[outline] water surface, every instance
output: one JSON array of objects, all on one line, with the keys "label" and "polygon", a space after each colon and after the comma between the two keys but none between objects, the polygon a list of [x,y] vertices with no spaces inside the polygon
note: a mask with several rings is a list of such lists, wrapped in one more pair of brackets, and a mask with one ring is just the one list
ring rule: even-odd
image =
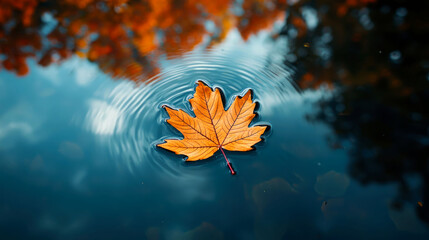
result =
[{"label": "water surface", "polygon": [[[386,67],[376,73],[336,62],[341,48],[326,46],[336,34],[330,27],[320,28],[323,33],[316,41],[299,45],[299,49],[290,45],[290,39],[301,41],[299,23],[294,31],[275,27],[283,10],[276,4],[269,22],[274,29],[247,30],[241,26],[231,30],[216,44],[200,42],[187,48],[173,50],[159,46],[157,50],[138,49],[140,58],[122,61],[122,54],[82,58],[75,52],[58,63],[42,64],[30,58],[26,59],[27,73],[20,67],[0,70],[0,232],[5,239],[314,239],[426,239],[429,235],[427,223],[428,173],[427,147],[429,143],[426,102],[428,95],[427,80],[416,77],[414,82],[407,82],[403,76],[411,66],[401,64],[401,59],[414,54],[396,50],[388,54],[377,51],[367,59],[384,58],[377,67]],[[225,152],[239,174],[231,176],[221,152],[205,160],[188,163],[182,157],[156,147],[163,139],[180,137],[180,133],[165,121],[168,117],[162,106],[166,104],[193,114],[189,101],[199,80],[212,87],[222,89],[228,107],[235,97],[252,88],[258,107],[258,116],[251,124],[268,124],[270,129],[252,152]],[[302,8],[306,28],[314,30],[321,20],[315,12],[324,10],[315,6]],[[361,24],[369,33],[372,29],[367,10],[360,10],[349,15],[358,14]],[[399,22],[404,12],[399,7],[384,14],[394,14]],[[75,11],[89,14],[101,11],[82,8]],[[46,23],[56,24],[49,15],[42,15]],[[340,82],[326,81],[332,74],[339,78]],[[2,26],[9,37],[17,33]],[[13,59],[3,51],[2,59]],[[319,57],[315,61],[309,51],[313,51]],[[241,19],[249,15],[236,13]],[[166,46],[176,46],[166,40]],[[208,32],[212,23],[206,22]],[[119,15],[122,9],[115,8]]]}]

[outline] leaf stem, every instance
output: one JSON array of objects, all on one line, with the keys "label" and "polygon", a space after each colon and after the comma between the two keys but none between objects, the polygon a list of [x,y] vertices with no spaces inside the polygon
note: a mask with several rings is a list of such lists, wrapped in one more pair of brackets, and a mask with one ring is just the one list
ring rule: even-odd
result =
[{"label": "leaf stem", "polygon": [[230,170],[232,175],[235,175],[236,173],[232,167],[225,154],[221,146],[219,148],[223,154],[227,163],[228,166]]}]

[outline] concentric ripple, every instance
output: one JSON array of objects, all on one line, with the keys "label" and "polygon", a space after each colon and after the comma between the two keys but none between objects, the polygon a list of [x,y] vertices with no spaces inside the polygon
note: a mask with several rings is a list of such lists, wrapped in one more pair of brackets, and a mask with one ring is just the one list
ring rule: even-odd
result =
[{"label": "concentric ripple", "polygon": [[[180,133],[165,122],[167,115],[161,107],[165,104],[175,108],[180,108],[193,115],[188,99],[192,97],[195,89],[197,80],[202,80],[210,86],[219,88],[224,92],[227,107],[237,94],[243,94],[248,88],[253,89],[255,99],[264,107],[265,98],[280,100],[298,94],[291,80],[291,70],[284,67],[281,63],[277,64],[267,57],[248,53],[243,49],[237,49],[225,51],[216,49],[202,52],[192,52],[182,56],[162,61],[162,69],[160,74],[148,80],[148,84],[138,84],[128,81],[118,81],[114,87],[100,89],[97,99],[90,103],[91,107],[86,117],[86,125],[95,134],[100,135],[102,140],[106,144],[114,158],[121,164],[126,164],[131,171],[156,171],[175,176],[190,174],[196,170],[203,175],[209,164],[194,164],[190,167],[183,167],[184,163],[179,156],[156,148],[156,144],[167,138],[180,138]],[[225,164],[221,161],[208,161],[216,164]],[[259,120],[264,121],[263,116]]]}]

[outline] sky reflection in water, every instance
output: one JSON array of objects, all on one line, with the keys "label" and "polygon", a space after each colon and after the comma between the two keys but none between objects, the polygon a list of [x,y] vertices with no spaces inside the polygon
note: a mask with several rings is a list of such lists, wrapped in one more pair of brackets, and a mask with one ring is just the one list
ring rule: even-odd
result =
[{"label": "sky reflection in water", "polygon": [[[427,191],[425,182],[427,159],[423,157],[427,144],[427,111],[419,108],[427,96],[427,85],[417,80],[407,86],[401,77],[403,73],[386,73],[386,69],[380,71],[381,78],[389,79],[387,83],[357,67],[336,64],[338,49],[329,47],[331,41],[338,39],[332,29],[320,29],[317,14],[323,10],[314,6],[304,6],[301,13],[304,26],[296,19],[291,19],[296,28],[266,31],[248,30],[238,27],[222,37],[221,43],[177,52],[166,52],[155,57],[156,72],[145,75],[131,71],[132,75],[115,72],[116,67],[103,65],[104,58],[89,60],[71,55],[60,64],[47,64],[42,68],[35,60],[28,60],[29,73],[19,78],[13,72],[19,72],[19,68],[0,71],[0,169],[1,185],[0,232],[5,239],[116,239],[121,238],[166,239],[298,239],[306,238],[339,239],[385,238],[394,239],[427,239],[426,211],[417,202],[426,207]],[[198,79],[223,90],[228,107],[234,97],[251,88],[259,105],[257,122],[269,124],[272,128],[265,136],[265,141],[256,145],[256,152],[227,152],[239,175],[231,176],[221,154],[217,153],[210,159],[194,163],[185,163],[182,157],[155,147],[161,140],[180,135],[164,121],[168,117],[161,107],[165,104],[192,113],[188,100],[194,91]],[[361,8],[358,12],[359,23],[367,32],[375,28],[368,11]],[[407,57],[407,51],[394,50],[385,56],[391,64],[401,64],[401,59]],[[317,41],[307,42],[304,31],[322,31]],[[407,14],[399,8],[393,14],[398,25]],[[415,97],[414,105],[406,105],[397,115],[398,98],[402,104]],[[363,74],[364,84],[354,79],[353,71]],[[332,61],[334,68],[327,64],[321,73],[322,61]],[[302,47],[294,47],[288,39],[293,39]],[[269,25],[277,21],[267,17]],[[309,61],[315,55],[320,61]],[[385,184],[360,184],[376,182]],[[273,31],[280,35],[273,38]]]}]

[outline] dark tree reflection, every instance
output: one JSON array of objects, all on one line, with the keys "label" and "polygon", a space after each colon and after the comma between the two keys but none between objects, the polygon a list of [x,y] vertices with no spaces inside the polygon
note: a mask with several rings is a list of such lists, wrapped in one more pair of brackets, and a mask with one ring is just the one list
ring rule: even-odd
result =
[{"label": "dark tree reflection", "polygon": [[[319,112],[309,118],[324,122],[332,128],[336,140],[348,150],[350,155],[349,171],[352,177],[363,183],[397,183],[399,192],[394,207],[400,207],[404,201],[413,202],[421,219],[429,223],[429,75],[429,48],[427,42],[429,35],[429,24],[427,10],[429,6],[427,1],[415,1],[347,1],[345,6],[327,1],[309,1],[290,9],[290,16],[287,22],[293,22],[295,17],[303,17],[303,8],[314,8],[320,23],[312,29],[307,28],[297,29],[295,25],[286,25],[281,34],[288,36],[296,35],[296,38],[289,38],[293,46],[293,61],[298,71],[298,83],[303,88],[316,88],[322,84],[333,87],[333,97],[318,102]],[[363,6],[363,2],[369,3]]]},{"label": "dark tree reflection", "polygon": [[[398,182],[399,195],[396,203],[399,207],[403,200],[415,203],[423,220],[428,221],[429,213],[426,204],[421,207],[417,205],[418,200],[424,203],[429,202],[429,148],[428,125],[429,127],[427,104],[429,100],[429,91],[423,90],[414,92],[408,96],[390,94],[386,84],[380,83],[376,85],[366,85],[358,87],[346,87],[337,94],[333,98],[320,102],[320,111],[314,118],[324,121],[331,126],[338,140],[350,146],[349,151],[350,156],[349,171],[352,177],[363,183],[383,183]],[[415,177],[420,181],[416,186]]]}]

